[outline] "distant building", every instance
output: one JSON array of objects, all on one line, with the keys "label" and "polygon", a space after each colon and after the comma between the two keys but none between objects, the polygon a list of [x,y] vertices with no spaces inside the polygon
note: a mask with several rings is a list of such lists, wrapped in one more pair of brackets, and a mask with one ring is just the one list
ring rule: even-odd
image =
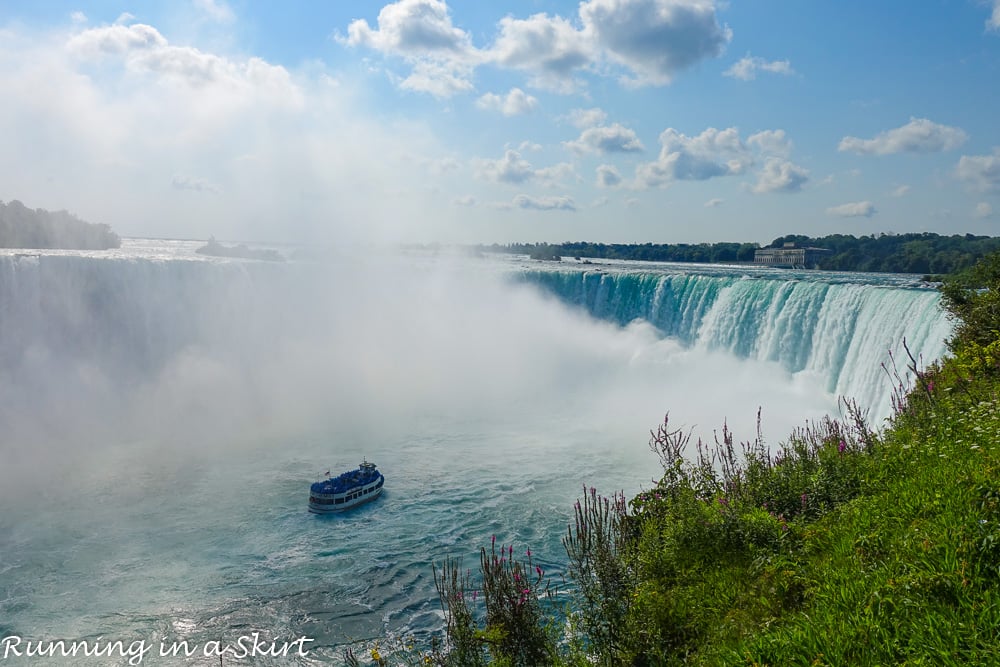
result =
[{"label": "distant building", "polygon": [[831,250],[819,248],[803,247],[796,247],[794,243],[787,243],[781,248],[774,248],[756,249],[754,259],[754,263],[758,265],[788,268],[817,268],[822,259],[832,254]]}]

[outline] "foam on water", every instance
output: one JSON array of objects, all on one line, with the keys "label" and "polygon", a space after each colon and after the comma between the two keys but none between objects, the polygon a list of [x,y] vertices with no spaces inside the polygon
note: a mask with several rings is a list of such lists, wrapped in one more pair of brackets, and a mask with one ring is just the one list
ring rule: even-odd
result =
[{"label": "foam on water", "polygon": [[[112,253],[0,255],[0,411],[6,427],[0,437],[0,501],[0,634],[45,639],[109,638],[204,642],[260,633],[270,639],[312,638],[310,661],[337,660],[345,644],[394,632],[429,633],[441,625],[430,565],[454,555],[474,569],[491,536],[533,556],[559,582],[564,556],[560,541],[583,485],[633,494],[660,475],[656,458],[647,448],[648,432],[669,410],[673,423],[692,425],[706,437],[726,419],[740,438],[752,438],[757,408],[763,405],[765,433],[773,445],[795,426],[836,409],[838,392],[856,386],[876,394],[877,376],[865,375],[890,337],[905,335],[928,359],[939,354],[948,329],[933,292],[895,284],[768,273],[748,279],[733,270],[606,266],[603,273],[503,259],[355,258],[333,262],[270,264],[199,258],[184,244],[142,242]],[[376,462],[387,477],[383,498],[343,514],[321,518],[305,511],[309,485],[327,469],[353,468],[364,457]]]}]

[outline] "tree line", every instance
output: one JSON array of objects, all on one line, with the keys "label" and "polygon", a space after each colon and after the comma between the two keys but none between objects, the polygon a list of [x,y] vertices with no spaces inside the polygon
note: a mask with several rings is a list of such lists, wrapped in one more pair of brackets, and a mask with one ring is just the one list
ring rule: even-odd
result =
[{"label": "tree line", "polygon": [[17,199],[5,204],[0,201],[0,247],[13,248],[99,250],[120,247],[120,238],[106,223],[88,223],[65,211],[57,211],[53,212],[42,209],[30,209]]},{"label": "tree line", "polygon": [[1000,237],[979,236],[970,234],[948,236],[925,232],[900,234],[876,234],[858,237],[842,234],[814,237],[802,235],[780,236],[764,247],[756,243],[725,242],[692,244],[610,244],[589,242],[496,244],[478,247],[481,251],[525,254],[535,259],[556,260],[563,258],[584,258],[703,263],[753,263],[755,251],[761,247],[779,248],[790,242],[797,246],[829,249],[832,253],[820,261],[819,268],[826,270],[907,273],[930,275],[951,274],[968,268],[987,255],[1000,249]]}]

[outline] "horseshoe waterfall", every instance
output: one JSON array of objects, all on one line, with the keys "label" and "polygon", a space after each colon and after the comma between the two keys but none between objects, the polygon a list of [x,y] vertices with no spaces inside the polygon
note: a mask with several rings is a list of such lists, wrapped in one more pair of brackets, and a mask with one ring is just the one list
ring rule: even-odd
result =
[{"label": "horseshoe waterfall", "polygon": [[[759,408],[767,443],[775,448],[794,427],[837,411],[839,396],[852,396],[869,409],[874,426],[889,414],[891,385],[883,364],[905,373],[903,340],[922,364],[942,355],[951,328],[935,293],[913,277],[791,272],[743,267],[581,262],[540,263],[517,257],[359,251],[270,263],[196,255],[194,242],[127,240],[119,251],[5,251],[0,257],[0,618],[0,636],[70,641],[102,637],[130,642],[238,645],[255,631],[266,642],[308,640],[309,662],[338,661],[347,645],[362,646],[387,635],[419,637],[442,627],[430,566],[451,555],[473,565],[491,539],[532,551],[537,564],[556,575],[566,566],[561,539],[583,486],[635,494],[663,474],[646,441],[665,414],[708,439],[725,421],[740,439],[752,439]],[[355,468],[364,458],[377,464],[386,481],[380,497],[342,514],[317,516],[306,511],[310,485],[328,471]],[[153,651],[142,664],[172,664]]]}]

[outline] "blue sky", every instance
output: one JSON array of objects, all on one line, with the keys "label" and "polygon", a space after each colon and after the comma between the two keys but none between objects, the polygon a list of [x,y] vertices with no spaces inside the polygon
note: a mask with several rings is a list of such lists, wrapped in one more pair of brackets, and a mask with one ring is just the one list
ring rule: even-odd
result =
[{"label": "blue sky", "polygon": [[570,241],[635,242],[769,241],[777,236],[921,232],[998,234],[1000,218],[1000,0],[820,1],[619,0],[488,2],[429,0],[267,3],[244,0],[184,0],[136,3],[5,0],[0,6],[0,200],[20,199],[31,207],[69,210],[88,220],[109,223],[123,235],[309,242],[359,241],[454,242]]}]

